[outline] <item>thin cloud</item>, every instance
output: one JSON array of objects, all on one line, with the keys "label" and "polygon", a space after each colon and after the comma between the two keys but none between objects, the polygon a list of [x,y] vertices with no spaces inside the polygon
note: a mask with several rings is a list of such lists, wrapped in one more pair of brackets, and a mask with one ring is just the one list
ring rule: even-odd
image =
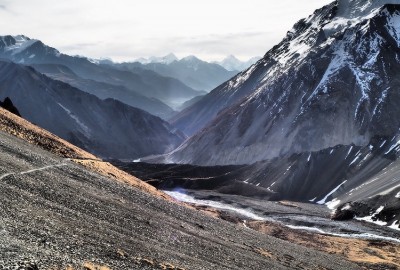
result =
[{"label": "thin cloud", "polygon": [[94,6],[92,0],[75,0],[65,1],[43,0],[0,0],[0,11],[4,11],[0,23],[1,34],[24,34],[30,37],[39,39],[64,53],[76,55],[84,55],[92,58],[109,57],[119,61],[128,61],[139,57],[160,56],[172,52],[181,57],[191,54],[210,60],[232,54],[245,58],[263,54],[283,38],[287,30],[298,20],[311,14],[314,10],[332,0],[311,0],[295,1],[291,0],[269,1],[261,0],[235,1],[195,0],[191,1],[173,0],[166,1],[162,0],[133,1],[129,0],[97,0]]},{"label": "thin cloud", "polygon": [[63,46],[61,46],[57,49],[64,51],[74,51],[85,50],[89,48],[94,48],[92,47],[99,45],[96,43],[77,43],[75,44]]}]

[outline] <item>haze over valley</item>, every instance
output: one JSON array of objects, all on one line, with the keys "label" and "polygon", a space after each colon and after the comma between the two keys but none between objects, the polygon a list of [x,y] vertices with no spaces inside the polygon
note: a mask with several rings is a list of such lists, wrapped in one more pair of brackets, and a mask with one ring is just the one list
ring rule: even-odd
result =
[{"label": "haze over valley", "polygon": [[[149,5],[117,0],[113,9],[121,17],[109,20],[109,27],[100,41],[91,44],[92,52],[83,43],[90,39],[99,40],[98,28],[82,19],[82,11],[90,1],[74,2],[69,8],[60,3],[48,4],[55,28],[64,26],[66,37],[85,30],[87,35],[56,48],[30,33],[40,33],[49,41],[54,28],[40,29],[21,23],[31,18],[20,7],[36,8],[17,0],[0,2],[0,12],[12,22],[20,21],[20,34],[14,34],[16,25],[4,26],[0,42],[0,184],[2,212],[0,222],[0,269],[316,269],[400,269],[400,46],[400,0],[348,0],[268,3],[252,0],[246,3],[191,4],[201,10],[206,7],[203,20],[191,13],[191,6],[171,1],[169,6],[156,2],[166,10],[162,14],[148,12]],[[99,27],[106,22],[112,7],[100,0],[93,17]],[[111,39],[108,30],[114,28],[117,37],[123,25],[130,25],[125,38]],[[82,27],[60,21],[66,14],[83,22]],[[137,15],[135,20],[125,14],[126,10],[147,10],[148,16]],[[175,27],[176,20],[181,23],[181,33],[172,35],[169,27]],[[277,27],[285,18],[291,18],[293,26]],[[222,22],[213,21],[217,11]],[[252,10],[252,17],[244,15],[246,10]],[[130,31],[142,36],[129,37]],[[188,14],[174,13],[180,8]],[[34,0],[40,5],[48,0]],[[53,44],[61,42],[53,36]]]}]

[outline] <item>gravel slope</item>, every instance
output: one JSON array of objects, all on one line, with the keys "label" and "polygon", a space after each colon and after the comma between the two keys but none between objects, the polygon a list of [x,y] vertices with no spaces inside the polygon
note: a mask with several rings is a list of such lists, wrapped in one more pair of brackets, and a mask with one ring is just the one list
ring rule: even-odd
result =
[{"label": "gravel slope", "polygon": [[16,263],[30,262],[35,263],[38,269],[65,269],[69,264],[75,268],[89,262],[115,269],[167,269],[167,263],[174,265],[169,269],[359,269],[357,265],[344,261],[339,257],[319,252],[264,235],[255,231],[204,215],[200,212],[145,193],[126,184],[92,173],[68,160],[60,158],[7,134],[0,132],[0,191],[1,195],[0,242],[0,268],[12,269]]}]

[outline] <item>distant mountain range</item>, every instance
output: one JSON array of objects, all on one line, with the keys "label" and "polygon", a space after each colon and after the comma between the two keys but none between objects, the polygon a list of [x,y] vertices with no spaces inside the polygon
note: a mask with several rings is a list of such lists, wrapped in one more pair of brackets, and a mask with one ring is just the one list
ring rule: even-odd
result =
[{"label": "distant mountain range", "polygon": [[226,70],[231,71],[242,71],[248,68],[262,58],[263,57],[254,57],[246,61],[242,61],[232,55],[230,55],[221,61],[212,62],[218,64],[226,69]]},{"label": "distant mountain range", "polygon": [[[172,106],[177,105],[204,93],[191,88],[175,78],[163,76],[150,70],[137,68],[130,71],[119,69],[104,63],[110,63],[107,61],[97,61],[83,57],[71,56],[60,53],[59,51],[44,44],[40,41],[20,35],[21,36],[6,36],[0,37],[0,57],[25,65],[34,65],[41,71],[52,77],[88,90],[87,84],[93,81],[103,84],[98,91],[91,87],[90,93],[94,94],[101,98],[116,98],[133,106],[137,106],[151,113],[164,118],[172,116],[173,110],[165,105],[160,104],[159,101]],[[132,95],[140,96],[143,102],[136,102],[132,101]],[[103,89],[112,89],[111,92],[103,91]],[[47,65],[46,67],[38,65]],[[65,72],[68,70],[73,72]]]},{"label": "distant mountain range", "polygon": [[184,139],[183,135],[163,120],[144,111],[132,107],[114,99],[109,98],[102,100],[93,95],[84,92],[63,82],[54,80],[38,72],[31,67],[18,64],[8,61],[0,60],[0,100],[10,99],[17,109],[22,117],[37,125],[82,148],[103,158],[112,158],[133,159],[154,154],[160,154],[171,150],[178,146]]},{"label": "distant mountain range", "polygon": [[165,64],[170,64],[175,61],[176,61],[180,60],[172,53],[162,57],[158,57],[154,56],[147,58],[139,58],[133,61],[134,62],[138,62],[142,64],[158,63]]},{"label": "distant mountain range", "polygon": [[128,63],[114,64],[114,66],[124,70],[128,70],[134,72],[138,69],[150,70],[167,77],[171,77],[179,80],[190,87],[199,91],[206,91],[208,92],[214,88],[232,77],[238,73],[238,70],[229,71],[220,65],[213,63],[209,63],[194,56],[188,56],[179,60],[173,55],[171,54],[161,58],[153,59],[153,61],[148,61]]},{"label": "distant mountain range", "polygon": [[[201,61],[206,62],[213,64],[217,64],[229,71],[233,71],[237,72],[242,71],[248,68],[262,58],[261,56],[253,57],[246,61],[242,61],[233,55],[229,55],[221,61],[207,61],[201,60],[194,56],[189,56],[179,59],[175,54],[171,53],[167,55],[162,57],[157,57],[153,56],[148,58],[139,58],[131,62],[138,62],[145,65],[150,64],[158,63],[159,64],[164,64],[168,65],[176,61],[181,61],[179,60],[185,59],[196,58]],[[104,60],[99,60],[99,62],[103,61],[105,64]]]},{"label": "distant mountain range", "polygon": [[[101,98],[114,98],[134,107],[145,110],[154,115],[167,119],[174,115],[174,110],[179,110],[185,102],[202,95],[218,86],[238,73],[240,69],[252,63],[253,61],[247,63],[241,62],[232,55],[219,64],[205,62],[194,56],[189,56],[179,60],[175,55],[171,54],[164,57],[151,57],[147,59],[141,59],[137,62],[117,64],[108,59],[101,59],[97,60],[78,56],[70,56],[61,53],[57,50],[44,44],[39,40],[29,38],[22,35],[18,36],[6,36],[0,37],[0,57],[22,64],[34,66],[38,71],[58,80],[63,81]],[[229,66],[228,71],[223,65]]]}]

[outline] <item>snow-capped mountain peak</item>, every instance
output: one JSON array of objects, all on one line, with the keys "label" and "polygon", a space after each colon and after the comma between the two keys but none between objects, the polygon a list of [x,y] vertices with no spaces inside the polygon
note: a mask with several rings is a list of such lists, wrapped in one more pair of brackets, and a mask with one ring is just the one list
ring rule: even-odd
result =
[{"label": "snow-capped mountain peak", "polygon": [[11,58],[14,62],[23,63],[32,63],[33,59],[38,57],[42,59],[49,56],[54,57],[59,57],[62,55],[59,51],[44,44],[39,40],[30,38],[23,35],[19,35],[15,36],[8,35],[6,36],[0,36],[0,54],[5,58]]},{"label": "snow-capped mountain peak", "polygon": [[152,56],[148,58],[144,58],[142,57],[135,60],[135,61],[140,63],[143,64],[158,63],[167,64],[167,65],[172,63],[172,62],[180,60],[176,57],[176,55],[172,53],[169,54],[162,57],[160,57]]},{"label": "snow-capped mountain peak", "polygon": [[23,51],[35,43],[39,41],[35,39],[31,39],[23,35],[18,35],[16,36],[4,36],[0,38],[1,42],[0,47],[3,47],[5,51],[8,51],[13,55],[17,54]]},{"label": "snow-capped mountain peak", "polygon": [[234,56],[232,55],[230,55],[228,56],[222,60],[219,64],[225,68],[225,69],[230,70],[241,70],[243,63],[238,59]]},{"label": "snow-capped mountain peak", "polygon": [[[366,145],[373,136],[398,136],[399,124],[391,115],[398,112],[397,105],[398,73],[400,62],[400,5],[389,5],[400,1],[355,1],[336,1],[318,10],[312,15],[298,22],[282,41],[265,54],[264,58],[247,70],[241,73],[216,89],[176,118],[174,124],[180,127],[188,134],[193,135],[173,156],[177,162],[195,162],[199,164],[246,164],[277,157],[283,154],[290,154],[306,151],[316,151],[338,145]],[[327,27],[340,20],[347,23],[341,24],[344,28],[335,28],[327,35]],[[203,103],[209,101],[211,106]]]},{"label": "snow-capped mountain peak", "polygon": [[190,56],[187,56],[181,59],[181,61],[192,62],[202,61],[200,59],[193,55],[188,55]]},{"label": "snow-capped mountain peak", "polygon": [[374,17],[379,11],[381,7],[387,4],[400,4],[400,0],[341,0],[337,0],[337,11],[332,21],[325,25],[323,28],[326,36],[331,36],[336,33],[350,26],[353,26],[367,19]]},{"label": "snow-capped mountain peak", "polygon": [[389,4],[400,4],[400,0],[338,0],[338,11],[337,16],[343,18],[351,19],[360,18],[364,17],[374,12],[374,10],[378,9],[384,5]]},{"label": "snow-capped mountain peak", "polygon": [[242,61],[233,55],[228,55],[228,56],[223,59],[223,60],[219,62],[215,62],[215,63],[220,65],[226,69],[226,70],[233,71],[239,71],[247,69],[249,67],[262,57],[254,57],[250,59],[247,61]]}]

